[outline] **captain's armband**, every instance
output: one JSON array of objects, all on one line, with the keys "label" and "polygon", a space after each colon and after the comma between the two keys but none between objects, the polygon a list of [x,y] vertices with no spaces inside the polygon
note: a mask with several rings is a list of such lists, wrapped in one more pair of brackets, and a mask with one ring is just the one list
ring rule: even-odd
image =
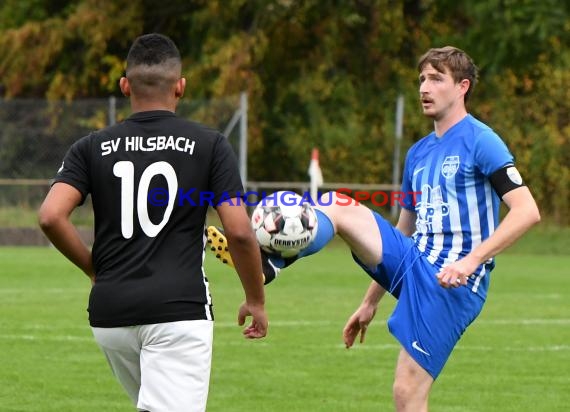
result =
[{"label": "captain's armband", "polygon": [[502,199],[505,194],[519,187],[526,186],[520,174],[514,165],[510,164],[503,167],[499,169],[490,175],[489,179],[492,186],[499,196]]}]

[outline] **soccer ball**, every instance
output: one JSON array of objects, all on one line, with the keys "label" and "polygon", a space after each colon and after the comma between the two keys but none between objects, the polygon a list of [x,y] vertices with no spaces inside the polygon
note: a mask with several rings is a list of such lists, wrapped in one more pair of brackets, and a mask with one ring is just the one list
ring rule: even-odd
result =
[{"label": "soccer ball", "polygon": [[251,221],[259,246],[267,253],[280,256],[285,258],[295,256],[309,245],[316,235],[317,229],[317,217],[313,206],[303,197],[293,192],[287,191],[279,191],[267,196],[258,203],[252,214]]}]

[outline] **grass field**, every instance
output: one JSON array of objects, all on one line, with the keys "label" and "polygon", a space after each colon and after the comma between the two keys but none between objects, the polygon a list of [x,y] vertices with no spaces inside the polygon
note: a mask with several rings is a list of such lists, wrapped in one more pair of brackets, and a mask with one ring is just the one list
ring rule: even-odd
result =
[{"label": "grass field", "polygon": [[[216,316],[214,356],[208,412],[273,412],[360,412],[392,410],[391,389],[394,366],[399,347],[384,325],[395,302],[390,296],[385,299],[363,345],[347,350],[342,346],[341,333],[345,321],[358,304],[368,284],[368,278],[354,266],[347,250],[334,243],[330,248],[287,269],[278,280],[267,288],[267,307],[270,318],[269,337],[259,341],[245,341],[235,320],[242,294],[236,274],[208,256],[207,266],[215,303]],[[570,260],[568,236],[539,230],[516,249],[499,257],[487,303],[480,317],[462,338],[432,392],[431,410],[448,412],[471,411],[567,411],[570,404]],[[80,412],[133,410],[126,396],[115,381],[91,335],[85,310],[89,288],[87,279],[52,248],[0,248],[0,411]]]}]

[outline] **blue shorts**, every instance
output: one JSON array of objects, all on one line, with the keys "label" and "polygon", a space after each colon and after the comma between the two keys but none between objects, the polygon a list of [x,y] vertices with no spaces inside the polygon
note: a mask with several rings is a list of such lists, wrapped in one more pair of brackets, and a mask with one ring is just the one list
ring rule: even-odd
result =
[{"label": "blue shorts", "polygon": [[366,267],[353,255],[354,259],[369,275],[398,300],[395,308],[388,322],[388,328],[409,354],[435,379],[439,375],[454,347],[467,327],[479,314],[485,301],[466,286],[446,289],[439,285],[436,276],[438,271],[415,246],[412,239],[405,236],[375,211],[373,213],[381,234],[383,251],[382,262],[372,271]]}]

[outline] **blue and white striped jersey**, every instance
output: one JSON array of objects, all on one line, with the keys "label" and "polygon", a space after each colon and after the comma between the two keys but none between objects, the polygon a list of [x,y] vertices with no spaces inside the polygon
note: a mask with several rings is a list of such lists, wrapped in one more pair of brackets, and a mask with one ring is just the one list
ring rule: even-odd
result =
[{"label": "blue and white striped jersey", "polygon": [[[407,154],[403,176],[402,189],[404,193],[416,192],[416,196],[406,196],[404,207],[417,213],[416,230],[413,236],[416,246],[427,258],[431,263],[440,268],[463,257],[493,233],[499,222],[499,208],[500,200],[490,183],[489,176],[500,168],[513,163],[513,157],[500,137],[489,127],[472,116],[468,115],[439,138],[432,132],[412,146]],[[489,272],[494,268],[494,258],[479,267],[469,280],[469,287],[485,299],[489,281]]]}]

